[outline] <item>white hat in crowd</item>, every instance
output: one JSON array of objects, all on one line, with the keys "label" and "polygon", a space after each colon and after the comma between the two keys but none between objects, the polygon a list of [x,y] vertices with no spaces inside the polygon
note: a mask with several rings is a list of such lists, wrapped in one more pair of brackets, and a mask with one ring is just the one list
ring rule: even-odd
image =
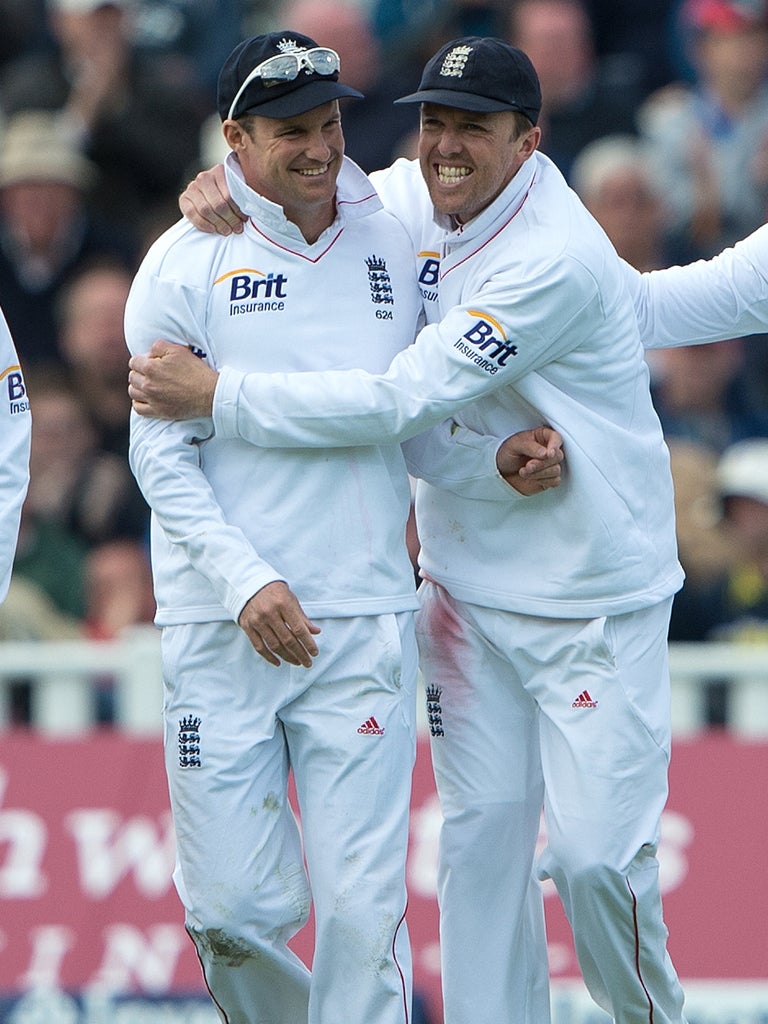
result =
[{"label": "white hat in crowd", "polygon": [[756,438],[739,442],[729,447],[723,454],[718,464],[717,473],[717,483],[721,498],[734,497],[749,497],[768,504],[768,438]]},{"label": "white hat in crowd", "polygon": [[4,127],[0,149],[0,187],[22,182],[43,181],[62,183],[84,190],[88,189],[95,181],[97,174],[96,166],[83,155],[74,142],[67,138],[55,113],[35,110],[21,112],[9,118]]}]

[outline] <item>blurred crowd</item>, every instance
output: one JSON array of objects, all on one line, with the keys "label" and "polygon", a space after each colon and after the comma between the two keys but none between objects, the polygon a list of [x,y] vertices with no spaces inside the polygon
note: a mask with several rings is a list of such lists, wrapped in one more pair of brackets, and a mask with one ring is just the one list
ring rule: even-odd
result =
[{"label": "blurred crowd", "polygon": [[[129,405],[122,314],[132,276],[149,244],[178,217],[177,196],[192,175],[224,157],[215,100],[217,70],[239,39],[263,31],[293,27],[340,52],[344,81],[365,93],[366,102],[346,102],[342,112],[348,154],[368,172],[414,154],[418,112],[392,100],[415,89],[425,60],[445,41],[466,34],[497,35],[525,49],[540,73],[543,95],[543,145],[627,261],[643,271],[714,254],[762,224],[768,213],[768,0],[0,0],[0,299],[23,365],[33,410],[31,476],[11,591],[0,613],[0,639],[107,638],[153,618],[153,600],[147,553],[148,511],[127,465]],[[677,492],[680,550],[688,579],[673,612],[671,640],[768,636],[768,336],[700,347],[654,352],[648,361],[656,404],[671,449]]]}]

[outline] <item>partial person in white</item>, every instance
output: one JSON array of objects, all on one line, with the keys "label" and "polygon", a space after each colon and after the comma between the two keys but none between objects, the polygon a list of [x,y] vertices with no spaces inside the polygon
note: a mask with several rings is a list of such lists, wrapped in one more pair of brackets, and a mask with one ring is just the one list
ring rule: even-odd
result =
[{"label": "partial person in white", "polygon": [[[411,773],[415,750],[416,592],[404,539],[411,496],[407,468],[424,459],[436,483],[498,499],[498,489],[538,493],[559,483],[562,438],[552,429],[527,429],[508,442],[443,423],[404,450],[382,432],[367,445],[332,445],[321,451],[260,448],[217,431],[208,412],[180,423],[133,415],[130,458],[153,515],[152,560],[164,660],[166,765],[178,848],[176,881],[209,990],[223,1018],[235,1024],[406,1024],[411,1018],[411,963],[405,916],[405,868]],[[227,183],[249,218],[245,231],[226,238],[202,234],[182,220],[152,246],[134,281],[126,310],[126,336],[134,359],[141,359],[158,336],[174,341],[161,362],[188,351],[201,367],[236,367],[239,373],[282,371],[297,379],[303,370],[361,368],[377,374],[413,339],[422,312],[408,235],[359,168],[344,157],[338,100],[359,95],[339,82],[339,55],[301,34],[285,31],[245,39],[229,56],[219,78],[218,105],[228,146]],[[312,976],[287,944],[307,919],[311,898],[316,915]],[[288,799],[288,771],[293,771],[302,823],[303,847]]]},{"label": "partial person in white", "polygon": [[31,421],[30,408],[23,375],[14,344],[1,310],[0,313],[0,604],[8,593],[18,536],[22,507],[29,483],[29,459],[31,436]]}]

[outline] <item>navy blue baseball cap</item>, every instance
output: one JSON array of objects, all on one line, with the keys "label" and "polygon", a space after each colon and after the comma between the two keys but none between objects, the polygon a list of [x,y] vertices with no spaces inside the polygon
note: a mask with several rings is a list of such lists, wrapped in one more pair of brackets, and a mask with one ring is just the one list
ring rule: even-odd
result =
[{"label": "navy blue baseball cap", "polygon": [[338,82],[340,63],[338,54],[330,48],[320,46],[308,36],[289,30],[263,34],[246,39],[236,46],[223,65],[218,80],[217,106],[222,121],[248,113],[271,118],[284,118],[303,113],[332,100],[343,98],[364,98],[362,93]]},{"label": "navy blue baseball cap", "polygon": [[398,103],[431,103],[476,112],[521,111],[533,124],[537,123],[541,106],[541,92],[538,76],[532,63],[524,52],[497,38],[470,36],[447,43],[426,63],[418,91],[394,101]]}]

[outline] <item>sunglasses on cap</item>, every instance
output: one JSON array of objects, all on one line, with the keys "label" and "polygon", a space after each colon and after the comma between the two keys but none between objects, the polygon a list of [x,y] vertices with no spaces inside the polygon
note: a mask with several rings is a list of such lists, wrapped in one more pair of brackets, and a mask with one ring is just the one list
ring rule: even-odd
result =
[{"label": "sunglasses on cap", "polygon": [[274,55],[255,67],[246,77],[237,92],[230,106],[227,117],[231,119],[238,103],[248,85],[257,78],[277,83],[295,80],[303,68],[307,74],[315,73],[326,76],[340,71],[340,59],[337,51],[324,47],[315,47],[304,51]]}]

